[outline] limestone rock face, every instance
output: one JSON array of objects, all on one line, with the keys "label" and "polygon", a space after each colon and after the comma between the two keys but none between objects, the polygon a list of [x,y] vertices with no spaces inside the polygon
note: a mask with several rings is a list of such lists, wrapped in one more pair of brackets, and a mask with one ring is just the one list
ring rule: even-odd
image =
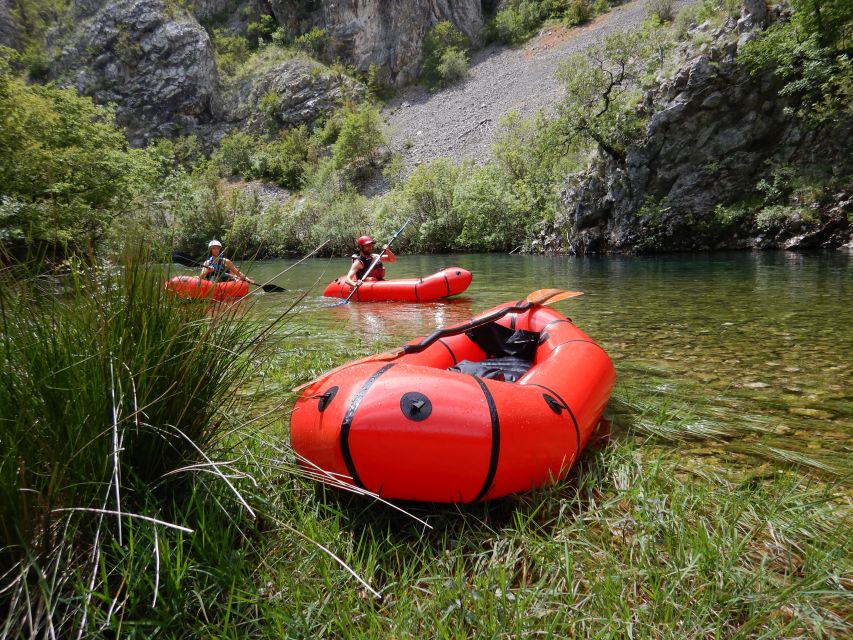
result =
[{"label": "limestone rock face", "polygon": [[255,133],[261,133],[311,123],[324,113],[336,107],[346,98],[357,100],[363,97],[365,90],[364,86],[343,75],[334,73],[320,64],[299,58],[295,58],[278,63],[231,88],[221,107],[217,109],[217,118]]},{"label": "limestone rock face", "polygon": [[78,0],[76,6],[77,18],[72,33],[63,36],[64,44],[53,70],[57,81],[75,86],[80,93],[92,96],[99,103],[114,102],[117,106],[117,121],[125,127],[132,143],[141,144],[151,137],[193,132],[197,126],[210,120],[212,99],[217,89],[218,81],[213,49],[207,33],[194,18],[184,12],[174,3],[163,0],[123,0],[107,3]]},{"label": "limestone rock face", "polygon": [[331,58],[339,57],[352,64],[361,71],[365,71],[372,65],[376,65],[386,74],[385,81],[398,86],[413,81],[417,76],[422,59],[423,40],[427,31],[440,21],[448,20],[477,46],[482,42],[483,16],[480,0],[398,0],[391,2],[384,0],[316,0],[305,2],[290,0],[272,0],[271,5],[278,22],[284,25],[299,25],[297,29],[304,30],[310,25],[324,29],[331,40]]},{"label": "limestone rock face", "polygon": [[18,44],[19,36],[17,28],[12,18],[11,11],[11,0],[0,0],[0,46],[4,46],[12,48],[16,48]]},{"label": "limestone rock face", "polygon": [[[537,250],[588,253],[657,250],[698,250],[718,248],[747,248],[837,246],[850,240],[851,228],[847,217],[838,212],[848,207],[848,194],[828,194],[816,201],[803,204],[805,215],[764,227],[720,227],[719,208],[761,197],[755,185],[769,179],[775,167],[817,166],[834,167],[841,176],[853,169],[849,150],[853,121],[829,135],[808,127],[789,114],[787,99],[779,96],[780,80],[770,72],[753,77],[734,63],[738,44],[721,33],[715,42],[692,55],[671,78],[660,82],[645,98],[650,114],[644,143],[628,148],[625,159],[618,160],[601,153],[589,169],[568,177],[561,195],[561,207],[552,230],[544,229],[531,248]],[[759,25],[766,23],[766,12],[743,10]],[[740,33],[743,20],[730,24],[731,30]]]}]

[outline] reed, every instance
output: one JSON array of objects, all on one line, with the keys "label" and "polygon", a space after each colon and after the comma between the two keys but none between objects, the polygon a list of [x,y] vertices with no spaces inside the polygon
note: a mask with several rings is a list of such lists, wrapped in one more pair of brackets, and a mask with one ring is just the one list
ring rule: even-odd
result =
[{"label": "reed", "polygon": [[[232,521],[251,511],[239,491],[245,475],[235,471],[234,461],[217,462],[213,456],[224,455],[237,402],[234,390],[246,381],[263,346],[256,338],[258,331],[233,308],[211,313],[207,305],[185,304],[163,295],[163,270],[150,266],[152,256],[142,249],[130,249],[111,267],[72,266],[64,276],[47,278],[28,272],[33,265],[8,266],[0,275],[0,419],[0,589],[7,604],[0,627],[12,635],[43,636],[89,635],[95,617],[103,621],[118,615],[139,595],[117,567],[134,565],[143,549],[146,579],[162,587],[170,571],[178,571],[182,537],[202,525],[208,536],[217,529],[202,522],[219,509],[223,535],[234,536]],[[212,496],[216,508],[197,503]],[[145,594],[154,600],[157,587]]]}]

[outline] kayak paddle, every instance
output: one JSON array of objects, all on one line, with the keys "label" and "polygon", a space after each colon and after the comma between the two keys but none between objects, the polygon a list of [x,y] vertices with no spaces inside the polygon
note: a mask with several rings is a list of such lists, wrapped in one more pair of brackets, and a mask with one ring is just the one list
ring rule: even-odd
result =
[{"label": "kayak paddle", "polygon": [[[178,252],[172,252],[172,262],[189,267],[202,267],[203,264],[186,255]],[[260,288],[267,293],[272,293],[285,292],[286,289],[275,284],[267,283],[259,285],[255,283],[249,283]]]}]

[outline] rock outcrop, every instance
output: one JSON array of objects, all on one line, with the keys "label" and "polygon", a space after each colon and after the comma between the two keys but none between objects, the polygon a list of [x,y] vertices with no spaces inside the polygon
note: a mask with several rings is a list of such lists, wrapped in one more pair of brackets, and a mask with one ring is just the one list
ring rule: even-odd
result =
[{"label": "rock outcrop", "polygon": [[274,15],[280,24],[287,25],[294,31],[306,31],[312,26],[323,29],[330,38],[329,56],[347,61],[361,71],[366,71],[374,64],[384,75],[383,81],[398,86],[411,82],[417,77],[422,59],[423,42],[427,31],[440,21],[448,20],[476,45],[481,44],[484,21],[480,0],[399,0],[392,2],[381,0],[315,0],[307,2],[292,0],[272,0],[271,4]]},{"label": "rock outcrop", "polygon": [[670,79],[662,81],[646,95],[645,105],[650,114],[644,143],[629,148],[622,161],[601,153],[588,170],[568,177],[555,224],[544,230],[531,249],[585,253],[700,249],[838,246],[850,241],[849,193],[824,193],[801,205],[802,214],[756,217],[737,218],[737,205],[761,197],[755,186],[772,179],[778,167],[833,167],[839,176],[853,172],[849,149],[853,122],[844,123],[833,133],[811,129],[790,115],[788,99],[778,94],[782,82],[770,72],[753,77],[734,62],[739,46],[755,35],[748,29],[764,27],[768,18],[762,0],[749,0],[740,19],[713,33],[711,43],[703,45]]},{"label": "rock outcrop", "polygon": [[214,54],[209,36],[196,20],[173,3],[165,0],[121,0],[109,3],[91,2],[77,1],[74,29],[68,34],[54,34],[65,43],[52,70],[56,81],[75,86],[80,93],[91,96],[99,103],[114,102],[117,106],[117,121],[126,128],[131,142],[141,144],[151,137],[190,133],[201,124],[209,122],[212,116],[212,101],[219,85]]},{"label": "rock outcrop", "polygon": [[12,9],[11,0],[0,0],[0,46],[4,46],[12,48],[17,48],[19,44],[19,35],[18,28],[13,19],[12,14]]},{"label": "rock outcrop", "polygon": [[217,121],[256,133],[267,133],[304,124],[309,124],[347,99],[357,101],[364,97],[365,89],[363,85],[344,75],[336,73],[321,64],[300,58],[293,58],[278,63],[238,82],[227,91],[222,104],[216,108]]}]

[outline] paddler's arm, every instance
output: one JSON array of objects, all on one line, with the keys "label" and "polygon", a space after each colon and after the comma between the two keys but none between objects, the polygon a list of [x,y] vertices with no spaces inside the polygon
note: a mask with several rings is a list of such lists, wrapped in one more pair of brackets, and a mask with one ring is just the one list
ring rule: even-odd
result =
[{"label": "paddler's arm", "polygon": [[349,286],[354,287],[358,286],[359,282],[354,278],[361,264],[360,260],[354,260],[352,264],[348,273],[345,278],[345,281]]},{"label": "paddler's arm", "polygon": [[237,268],[231,260],[226,258],[225,263],[229,270],[229,272],[235,275],[241,280],[245,281],[251,284],[254,284],[254,281],[246,276],[241,272]]},{"label": "paddler's arm", "polygon": [[392,262],[396,261],[397,257],[396,256],[386,244],[381,251],[381,262]]}]

